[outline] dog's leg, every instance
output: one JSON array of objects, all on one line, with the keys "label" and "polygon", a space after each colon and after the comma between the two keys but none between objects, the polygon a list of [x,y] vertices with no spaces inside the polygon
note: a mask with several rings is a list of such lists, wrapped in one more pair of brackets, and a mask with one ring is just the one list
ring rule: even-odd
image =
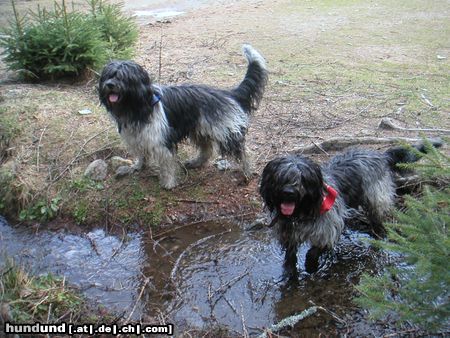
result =
[{"label": "dog's leg", "polygon": [[132,174],[136,171],[141,171],[145,164],[145,157],[141,156],[139,156],[138,160],[133,164],[130,166],[121,166],[116,169],[115,175],[116,177],[120,177]]},{"label": "dog's leg", "polygon": [[374,238],[381,239],[386,237],[386,230],[382,222],[383,217],[377,210],[370,208],[369,207],[367,211],[367,215],[370,225],[370,233]]},{"label": "dog's leg", "polygon": [[312,273],[316,272],[319,268],[319,261],[322,254],[327,251],[327,248],[321,248],[316,246],[312,246],[308,251],[306,255],[305,262],[305,268],[306,272],[311,273]]},{"label": "dog's leg", "polygon": [[284,272],[285,276],[289,278],[290,279],[294,279],[298,277],[297,260],[297,247],[295,246],[291,246],[285,249],[285,251],[284,266],[283,264]]},{"label": "dog's leg", "polygon": [[241,165],[242,171],[247,181],[249,181],[251,178],[253,174],[253,170],[251,164],[250,158],[248,152],[245,145],[244,144],[240,155],[239,161]]},{"label": "dog's leg", "polygon": [[166,189],[171,189],[177,186],[177,179],[176,174],[178,165],[175,156],[167,149],[166,149],[158,155],[158,160],[160,168],[159,177],[161,186]]},{"label": "dog's leg", "polygon": [[393,179],[390,173],[386,173],[384,177],[365,189],[366,192],[365,201],[363,208],[366,212],[371,228],[371,234],[376,238],[382,238],[386,237],[386,230],[383,225],[384,217],[389,214],[394,204],[395,192],[395,184],[393,184]]},{"label": "dog's leg", "polygon": [[209,159],[212,155],[213,151],[213,147],[211,143],[208,140],[204,139],[201,141],[197,143],[198,147],[200,148],[200,152],[197,158],[187,161],[184,164],[187,169],[191,169],[198,168],[204,165]]}]

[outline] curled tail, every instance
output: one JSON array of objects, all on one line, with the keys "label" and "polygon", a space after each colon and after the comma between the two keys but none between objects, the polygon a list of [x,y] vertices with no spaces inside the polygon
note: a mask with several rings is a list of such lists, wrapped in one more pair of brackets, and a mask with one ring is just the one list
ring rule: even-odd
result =
[{"label": "curled tail", "polygon": [[243,44],[243,52],[248,62],[248,66],[246,74],[242,82],[238,86],[231,91],[234,97],[248,114],[252,112],[252,111],[257,109],[262,98],[268,78],[268,74],[265,60],[260,53],[251,46],[247,44]]},{"label": "curled tail", "polygon": [[[401,172],[405,170],[400,168],[396,165],[399,163],[412,163],[418,161],[421,157],[419,153],[427,153],[427,147],[424,142],[420,142],[411,146],[417,151],[415,151],[404,146],[395,147],[388,149],[385,153],[387,156],[389,164],[392,170],[396,172]],[[429,139],[428,141],[432,146],[436,148],[440,148],[443,144],[441,139],[435,138],[437,139]]]}]

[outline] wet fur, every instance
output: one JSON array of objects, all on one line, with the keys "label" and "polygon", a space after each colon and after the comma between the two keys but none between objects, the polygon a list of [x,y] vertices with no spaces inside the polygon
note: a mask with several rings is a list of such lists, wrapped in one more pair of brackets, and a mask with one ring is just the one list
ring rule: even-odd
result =
[{"label": "wet fur", "polygon": [[[140,169],[151,159],[159,165],[160,184],[165,188],[170,189],[177,185],[176,173],[178,166],[176,158],[177,144],[186,139],[190,139],[199,149],[198,157],[184,164],[188,168],[201,167],[212,155],[215,149],[225,156],[230,155],[239,162],[246,177],[251,176],[251,167],[245,145],[245,139],[251,112],[256,110],[262,98],[268,75],[263,57],[249,45],[243,45],[243,51],[249,65],[243,81],[235,88],[230,90],[219,89],[204,85],[160,86],[153,84],[147,72],[139,65],[131,61],[112,61],[104,68],[99,83],[99,99],[117,123],[119,133],[127,145],[129,150],[138,160],[132,167],[121,168],[117,174],[127,174]],[[119,102],[111,103],[108,99],[110,94],[119,94]],[[155,102],[155,95],[161,98]]]},{"label": "wet fur", "polygon": [[[285,270],[290,275],[297,275],[297,247],[305,242],[310,242],[311,248],[306,255],[305,268],[307,272],[315,272],[319,267],[319,260],[322,254],[334,248],[344,229],[346,220],[360,214],[358,209],[361,208],[368,220],[373,236],[384,236],[385,232],[382,222],[393,206],[396,193],[394,173],[402,171],[395,164],[418,161],[419,157],[404,147],[394,147],[383,153],[369,150],[353,149],[335,156],[328,162],[320,166],[302,155],[293,155],[277,158],[269,162],[263,170],[260,187],[260,193],[271,215],[280,244],[285,251]],[[332,186],[338,193],[335,203],[329,212],[321,214],[320,210],[325,192],[324,183]],[[282,202],[295,202],[295,208],[292,215],[286,216],[281,213]],[[419,151],[425,152],[423,145],[416,145]],[[438,142],[434,146],[441,146]]]}]

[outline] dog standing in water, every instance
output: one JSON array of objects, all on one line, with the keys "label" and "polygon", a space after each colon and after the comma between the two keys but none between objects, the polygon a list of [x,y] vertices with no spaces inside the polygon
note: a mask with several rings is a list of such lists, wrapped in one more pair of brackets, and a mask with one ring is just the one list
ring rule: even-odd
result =
[{"label": "dog standing in water", "polygon": [[[319,267],[319,261],[322,254],[334,248],[344,229],[346,220],[360,214],[357,210],[360,206],[368,219],[373,235],[383,238],[385,231],[382,222],[394,205],[394,199],[396,195],[395,172],[401,172],[396,164],[414,162],[419,159],[414,153],[404,147],[394,147],[383,153],[369,150],[353,149],[335,156],[321,167],[308,158],[300,155],[291,155],[274,159],[267,164],[263,170],[260,187],[260,193],[271,215],[279,241],[285,252],[285,268],[288,275],[297,274],[297,249],[303,242],[308,242],[312,245],[306,255],[305,270],[310,273],[317,271]],[[421,144],[413,146],[421,152],[426,152],[425,146]],[[435,141],[434,146],[438,147],[443,144]]]}]

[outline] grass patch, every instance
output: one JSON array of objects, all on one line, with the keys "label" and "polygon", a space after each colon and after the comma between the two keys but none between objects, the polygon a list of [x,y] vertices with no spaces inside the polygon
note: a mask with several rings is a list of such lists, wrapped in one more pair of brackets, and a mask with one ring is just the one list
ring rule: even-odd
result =
[{"label": "grass patch", "polygon": [[0,163],[5,155],[6,157],[6,152],[13,139],[20,134],[21,130],[21,126],[19,124],[19,119],[18,114],[9,114],[6,107],[0,107]]},{"label": "grass patch", "polygon": [[11,260],[7,258],[5,266],[0,269],[0,302],[9,309],[9,320],[21,323],[31,323],[38,322],[45,323],[64,320],[62,318],[71,318],[71,321],[81,318],[82,313],[86,311],[86,303],[84,299],[67,285],[64,280],[49,274],[41,276],[31,276]]}]

